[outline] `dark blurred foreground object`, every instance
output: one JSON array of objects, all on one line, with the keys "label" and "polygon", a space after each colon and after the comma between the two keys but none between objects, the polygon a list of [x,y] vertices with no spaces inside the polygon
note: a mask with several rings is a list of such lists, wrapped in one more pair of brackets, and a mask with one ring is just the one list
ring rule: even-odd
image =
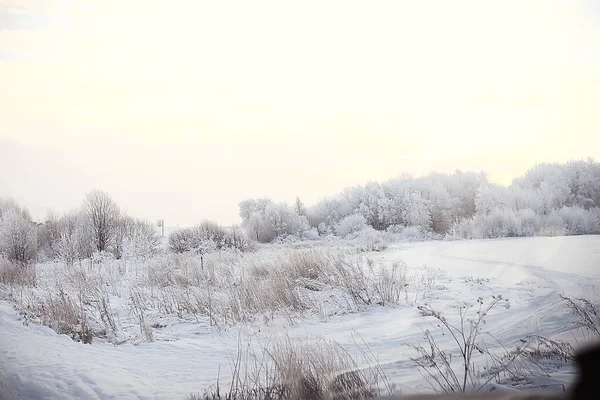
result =
[{"label": "dark blurred foreground object", "polygon": [[457,400],[461,399],[474,400],[600,400],[600,344],[581,352],[576,358],[578,372],[578,378],[571,393],[557,393],[538,391],[507,392],[489,393],[461,393],[438,395],[404,396],[396,397],[399,400]]},{"label": "dark blurred foreground object", "polygon": [[577,365],[579,370],[579,377],[574,387],[569,400],[585,400],[600,399],[600,345],[597,345],[579,354],[576,358]]}]

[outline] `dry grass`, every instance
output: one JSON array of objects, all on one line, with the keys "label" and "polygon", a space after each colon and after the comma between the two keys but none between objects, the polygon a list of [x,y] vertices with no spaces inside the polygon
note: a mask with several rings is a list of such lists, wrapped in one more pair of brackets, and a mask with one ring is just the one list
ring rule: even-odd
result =
[{"label": "dry grass", "polygon": [[288,318],[305,313],[323,313],[318,305],[319,292],[336,290],[346,297],[345,303],[350,304],[353,311],[366,306],[381,305],[385,306],[401,304],[406,283],[405,265],[396,264],[390,268],[377,267],[370,261],[349,252],[307,248],[296,249],[282,248],[275,252],[265,251],[254,253],[221,252],[204,256],[201,262],[199,256],[181,255],[171,255],[155,259],[149,263],[144,293],[153,292],[153,304],[164,313],[185,317],[184,315],[209,316],[212,325],[222,325],[251,322],[257,319],[272,320],[277,315],[283,315]]},{"label": "dry grass", "polygon": [[600,313],[598,309],[591,301],[582,298],[574,299],[560,295],[560,296],[565,302],[567,306],[572,312],[578,326],[590,332],[596,339],[600,339]]},{"label": "dry grass", "polygon": [[[240,345],[231,363],[232,371],[231,381],[222,386],[222,382],[217,382],[215,386],[207,390],[202,394],[191,394],[189,399],[255,399],[370,399],[385,393],[392,396],[393,391],[381,369],[370,362],[365,367],[359,368],[357,361],[343,348],[338,343],[321,340],[310,342],[287,338],[267,348],[264,348],[257,353],[248,346],[244,348]],[[363,351],[359,354],[372,362],[371,356]]]},{"label": "dry grass", "polygon": [[70,266],[57,271],[50,266],[42,266],[40,271],[48,267],[49,271],[45,271],[43,275],[52,274],[52,284],[44,290],[29,288],[21,291],[21,295],[17,302],[23,316],[27,322],[36,321],[50,327],[60,334],[67,334],[75,340],[90,344],[93,337],[105,337],[110,334],[112,338],[118,330],[118,324],[112,309],[106,281],[99,275],[91,273],[84,268]]},{"label": "dry grass", "polygon": [[68,334],[73,340],[80,341],[87,344],[91,343],[94,335],[93,329],[91,328],[87,314],[81,305],[76,299],[59,289],[57,293],[48,292],[44,297],[31,297],[24,311],[27,315],[27,319],[38,319],[42,324],[47,326],[54,330],[59,334]]},{"label": "dry grass", "polygon": [[14,263],[0,258],[0,283],[13,287],[17,286],[28,287],[33,287],[37,284],[35,265]]},{"label": "dry grass", "polygon": [[[63,293],[76,306],[80,321],[84,317],[94,336],[108,337],[110,341],[122,343],[127,336],[136,340],[154,341],[156,330],[152,328],[157,318],[175,316],[182,320],[199,322],[206,317],[214,327],[253,322],[268,323],[278,318],[288,322],[311,315],[327,318],[332,315],[357,311],[365,307],[398,305],[406,298],[406,267],[400,263],[389,267],[379,265],[349,249],[282,246],[275,248],[261,248],[255,252],[221,251],[203,256],[191,254],[167,254],[136,262],[122,260],[84,261],[78,264],[45,263],[37,266],[38,275],[33,274],[33,270],[19,270],[13,265],[4,264],[0,270],[9,289],[19,288],[20,300],[13,296],[21,308],[36,309],[35,317],[47,325],[58,313],[50,311],[47,305],[55,302],[56,293]],[[117,317],[114,303],[126,311]],[[39,288],[22,286],[38,283]]]},{"label": "dry grass", "polygon": [[[448,333],[453,340],[454,348],[450,350],[441,349],[430,331],[426,330],[424,335],[428,346],[412,345],[420,357],[412,358],[435,391],[450,393],[470,391],[479,391],[489,380],[482,383],[474,362],[474,357],[477,353],[486,354],[487,350],[480,338],[481,329],[489,312],[497,306],[509,301],[498,294],[498,296],[492,296],[492,300],[485,306],[483,297],[478,298],[476,311],[473,316],[470,305],[465,304],[458,307],[458,321],[450,321],[430,305],[426,304],[418,307],[423,317],[432,317],[440,323],[444,333]],[[460,360],[453,363],[453,354]]]}]

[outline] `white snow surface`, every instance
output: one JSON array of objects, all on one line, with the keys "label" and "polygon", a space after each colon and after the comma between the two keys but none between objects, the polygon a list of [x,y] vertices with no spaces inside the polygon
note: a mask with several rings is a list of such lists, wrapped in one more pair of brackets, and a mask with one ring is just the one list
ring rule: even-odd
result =
[{"label": "white snow surface", "polygon": [[[410,292],[407,304],[394,307],[372,307],[357,313],[330,317],[325,320],[310,318],[285,325],[241,326],[217,329],[206,324],[182,323],[169,327],[171,340],[148,343],[115,345],[97,339],[90,345],[79,343],[44,326],[36,324],[23,324],[13,306],[6,301],[0,301],[0,399],[183,399],[191,393],[199,393],[215,383],[219,374],[222,382],[227,381],[232,353],[236,352],[238,341],[266,343],[282,336],[333,339],[349,350],[365,343],[377,358],[391,383],[403,394],[431,392],[410,358],[416,355],[408,344],[424,344],[423,329],[435,329],[434,320],[420,316],[416,306],[427,302],[440,309],[449,319],[457,312],[452,307],[462,301],[473,302],[479,296],[489,299],[492,295],[501,294],[510,300],[510,308],[494,309],[488,317],[485,330],[506,346],[516,346],[521,338],[528,334],[538,334],[577,342],[569,314],[558,294],[587,298],[597,303],[600,299],[600,236],[544,237],[446,242],[400,243],[391,245],[384,251],[365,255],[378,263],[393,263],[401,259],[408,264],[408,274],[416,279],[428,279],[428,290]],[[440,339],[440,345],[448,344],[447,339]]]}]

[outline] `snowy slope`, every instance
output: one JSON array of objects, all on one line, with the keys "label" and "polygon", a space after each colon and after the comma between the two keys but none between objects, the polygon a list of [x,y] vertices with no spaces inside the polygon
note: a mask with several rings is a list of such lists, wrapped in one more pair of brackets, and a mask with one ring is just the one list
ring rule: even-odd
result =
[{"label": "snowy slope", "polygon": [[[422,329],[436,329],[432,320],[420,316],[415,305],[427,302],[444,311],[449,319],[456,311],[452,307],[462,301],[473,302],[479,295],[487,300],[498,293],[510,300],[510,308],[499,308],[490,313],[485,330],[505,346],[515,346],[525,334],[539,334],[550,337],[574,338],[569,315],[558,294],[600,301],[600,236],[580,237],[532,238],[478,241],[432,242],[392,245],[384,252],[366,254],[376,262],[391,263],[403,259],[409,266],[409,279],[428,281],[422,292],[408,292],[407,304],[393,308],[372,308],[359,313],[328,318],[325,322],[314,318],[289,326],[249,326],[218,330],[199,324],[182,324],[176,327],[177,340],[115,346],[102,341],[95,341],[91,346],[78,343],[43,326],[32,324],[25,326],[9,303],[0,301],[0,398],[55,399],[87,399],[124,398],[162,399],[183,398],[191,392],[199,392],[216,382],[219,373],[222,382],[227,380],[232,352],[236,350],[239,340],[266,343],[284,335],[303,338],[320,337],[334,340],[350,350],[366,344],[379,360],[391,382],[404,394],[431,391],[409,358],[415,355],[409,344],[423,344]],[[449,345],[448,338],[440,338],[441,345]],[[570,378],[567,373],[564,378],[566,384]]]}]

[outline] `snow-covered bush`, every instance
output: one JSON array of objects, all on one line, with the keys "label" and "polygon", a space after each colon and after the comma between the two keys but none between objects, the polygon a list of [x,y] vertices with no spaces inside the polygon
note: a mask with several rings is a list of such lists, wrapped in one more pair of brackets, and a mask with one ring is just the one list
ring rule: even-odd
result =
[{"label": "snow-covered bush", "polygon": [[125,258],[142,259],[146,259],[158,253],[160,246],[160,240],[154,228],[151,224],[141,222],[132,227],[131,231],[124,240],[123,247],[123,255]]},{"label": "snow-covered bush", "polygon": [[454,223],[446,236],[447,239],[472,239],[493,238],[533,236],[539,231],[542,224],[541,218],[530,209],[523,209],[516,212],[508,208],[494,208],[487,214],[477,214],[471,218],[457,221]]},{"label": "snow-covered bush", "polygon": [[35,259],[37,251],[37,245],[36,226],[23,213],[15,209],[11,208],[2,213],[0,220],[0,253],[10,261],[17,263],[24,264],[31,262]]},{"label": "snow-covered bush", "polygon": [[253,240],[264,243],[273,242],[277,237],[291,235],[298,236],[309,227],[307,216],[297,213],[305,210],[297,204],[295,207],[290,207],[285,203],[277,203],[267,199],[248,199],[239,204],[242,221],[242,226],[246,232],[247,236]]},{"label": "snow-covered bush", "polygon": [[183,229],[173,232],[169,235],[168,242],[169,250],[174,253],[195,252],[201,254],[205,254],[217,250],[232,248],[243,251],[249,248],[248,242],[244,236],[234,228],[230,233],[212,222],[205,222],[197,227]]},{"label": "snow-covered bush", "polygon": [[428,231],[419,226],[409,226],[405,227],[401,225],[390,225],[386,230],[388,240],[393,242],[398,241],[423,241],[432,239],[432,234]]},{"label": "snow-covered bush", "polygon": [[450,227],[445,237],[446,240],[452,240],[471,239],[480,238],[481,234],[477,228],[473,216],[472,218],[464,219],[455,221]]},{"label": "snow-covered bush", "polygon": [[559,216],[562,220],[568,235],[576,235],[595,234],[600,233],[600,222],[595,212],[591,210],[587,210],[578,206],[571,207],[564,207],[552,213]]},{"label": "snow-covered bush", "polygon": [[115,258],[114,254],[108,251],[96,251],[92,254],[91,258],[94,265],[97,264],[104,264],[109,263],[115,260]]},{"label": "snow-covered bush", "polygon": [[349,239],[353,246],[357,248],[360,251],[382,251],[386,249],[388,244],[384,232],[378,231],[369,226],[367,226],[360,231],[352,233],[346,236],[346,239]]},{"label": "snow-covered bush", "polygon": [[283,236],[279,236],[272,241],[273,244],[291,244],[296,243],[301,241],[302,240],[298,237],[294,235],[281,235]]},{"label": "snow-covered bush", "polygon": [[317,229],[319,236],[324,237],[326,237],[332,235],[334,231],[330,225],[325,223],[326,222],[322,222],[318,225]]},{"label": "snow-covered bush", "polygon": [[523,209],[518,211],[516,216],[518,221],[517,236],[527,237],[536,235],[540,228],[540,216],[536,215],[534,211],[530,209]]},{"label": "snow-covered bush", "polygon": [[201,230],[193,228],[183,229],[171,233],[168,238],[169,250],[175,253],[194,252],[203,254],[216,249],[216,243],[204,234]]},{"label": "snow-covered bush", "polygon": [[73,231],[72,233],[66,232],[62,232],[60,238],[55,245],[56,259],[64,263],[69,266],[72,266],[77,259],[79,255],[78,248],[78,237]]},{"label": "snow-covered bush", "polygon": [[359,214],[352,214],[342,219],[339,223],[335,225],[334,229],[336,236],[341,238],[345,238],[354,239],[356,233],[362,230],[367,227],[367,223],[366,218]]},{"label": "snow-covered bush", "polygon": [[230,230],[226,232],[222,239],[220,249],[234,249],[242,251],[251,250],[252,246],[250,242],[247,239],[244,233],[235,226]]},{"label": "snow-covered bush", "polygon": [[318,240],[320,237],[319,232],[316,228],[312,227],[302,232],[301,235],[302,239],[307,240]]},{"label": "snow-covered bush", "polygon": [[513,210],[505,208],[494,208],[488,215],[484,216],[479,219],[481,232],[484,238],[492,238],[513,237],[518,236],[518,230],[519,224],[518,219]]},{"label": "snow-covered bush", "polygon": [[544,236],[562,236],[566,234],[566,230],[565,225],[561,216],[557,213],[552,213],[548,215],[540,217],[540,228],[537,235]]}]

